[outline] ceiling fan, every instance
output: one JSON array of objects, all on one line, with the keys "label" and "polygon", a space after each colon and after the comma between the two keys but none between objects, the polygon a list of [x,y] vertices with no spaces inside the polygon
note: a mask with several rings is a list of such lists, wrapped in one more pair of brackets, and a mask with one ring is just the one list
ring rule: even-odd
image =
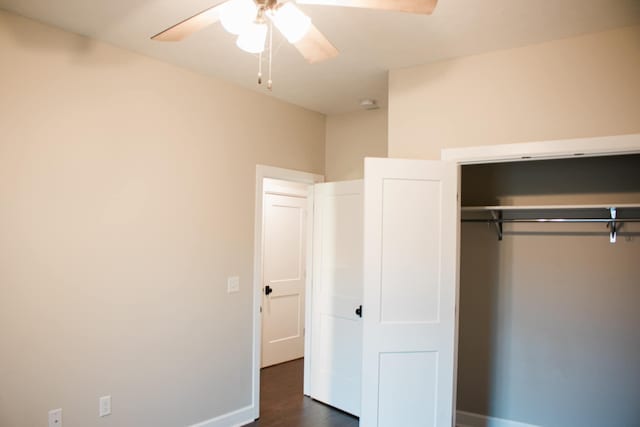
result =
[{"label": "ceiling fan", "polygon": [[[269,67],[271,63],[272,30],[273,24],[296,48],[309,63],[316,63],[338,56],[338,51],[320,31],[311,23],[311,19],[298,8],[295,3],[306,4],[362,8],[404,12],[418,14],[431,14],[437,4],[437,0],[270,0],[226,0],[191,17],[182,21],[150,38],[159,41],[179,41],[219,20],[227,31],[238,36],[236,43],[238,47],[247,52],[260,55],[259,83],[261,83],[262,54],[269,37]],[[269,79],[269,87],[271,90],[271,79]]]}]

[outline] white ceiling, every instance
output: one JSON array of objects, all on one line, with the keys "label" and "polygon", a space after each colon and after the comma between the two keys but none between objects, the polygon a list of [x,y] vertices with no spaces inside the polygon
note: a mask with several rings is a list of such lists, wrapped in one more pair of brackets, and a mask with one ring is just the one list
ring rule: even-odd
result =
[{"label": "white ceiling", "polygon": [[[424,16],[358,9],[305,5],[301,6],[311,17],[314,23],[341,52],[337,58],[324,63],[308,65],[293,47],[277,35],[273,45],[280,46],[274,57],[274,87],[272,96],[323,113],[332,114],[357,110],[360,98],[375,98],[384,106],[387,101],[387,70],[436,61],[443,59],[526,45],[640,23],[640,0],[441,0],[432,16]],[[236,48],[233,37],[216,24],[178,43],[155,42],[150,40],[150,36],[183,19],[220,2],[216,0],[0,0],[0,7],[34,19],[191,69],[230,81],[254,90],[269,93],[256,84],[257,58]]]}]

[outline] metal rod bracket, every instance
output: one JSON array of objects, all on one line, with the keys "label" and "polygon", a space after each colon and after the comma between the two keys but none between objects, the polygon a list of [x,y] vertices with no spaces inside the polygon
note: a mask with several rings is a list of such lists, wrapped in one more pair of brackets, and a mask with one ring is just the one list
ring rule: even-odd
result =
[{"label": "metal rod bracket", "polygon": [[609,208],[610,213],[611,221],[607,223],[607,225],[610,230],[610,243],[616,243],[617,237],[617,233],[619,230],[620,222],[619,224],[616,220],[617,216],[617,209],[614,207],[610,207],[612,208]]},{"label": "metal rod bracket", "polygon": [[503,212],[501,211],[491,211],[491,214],[494,221],[492,221],[496,229],[497,234],[498,236],[498,240],[501,241],[503,240]]}]

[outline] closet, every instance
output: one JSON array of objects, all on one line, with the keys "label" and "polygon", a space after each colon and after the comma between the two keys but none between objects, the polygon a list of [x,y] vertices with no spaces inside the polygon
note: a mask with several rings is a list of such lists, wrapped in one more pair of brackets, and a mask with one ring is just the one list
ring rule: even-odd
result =
[{"label": "closet", "polygon": [[503,425],[561,427],[640,426],[640,154],[466,165],[461,167],[461,212],[459,318],[456,402],[458,424],[472,425],[482,419],[495,418]]}]

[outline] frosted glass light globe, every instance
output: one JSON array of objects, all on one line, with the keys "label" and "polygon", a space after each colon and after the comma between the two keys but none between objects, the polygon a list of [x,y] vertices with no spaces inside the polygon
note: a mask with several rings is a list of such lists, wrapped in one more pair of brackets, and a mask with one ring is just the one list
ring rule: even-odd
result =
[{"label": "frosted glass light globe", "polygon": [[263,23],[253,22],[244,28],[242,32],[237,39],[236,44],[239,48],[247,52],[256,54],[264,51],[267,33],[267,25]]},{"label": "frosted glass light globe", "polygon": [[220,20],[223,27],[230,33],[237,35],[243,32],[244,28],[251,24],[256,19],[257,13],[257,7],[253,0],[230,0],[222,6],[220,14]]}]

